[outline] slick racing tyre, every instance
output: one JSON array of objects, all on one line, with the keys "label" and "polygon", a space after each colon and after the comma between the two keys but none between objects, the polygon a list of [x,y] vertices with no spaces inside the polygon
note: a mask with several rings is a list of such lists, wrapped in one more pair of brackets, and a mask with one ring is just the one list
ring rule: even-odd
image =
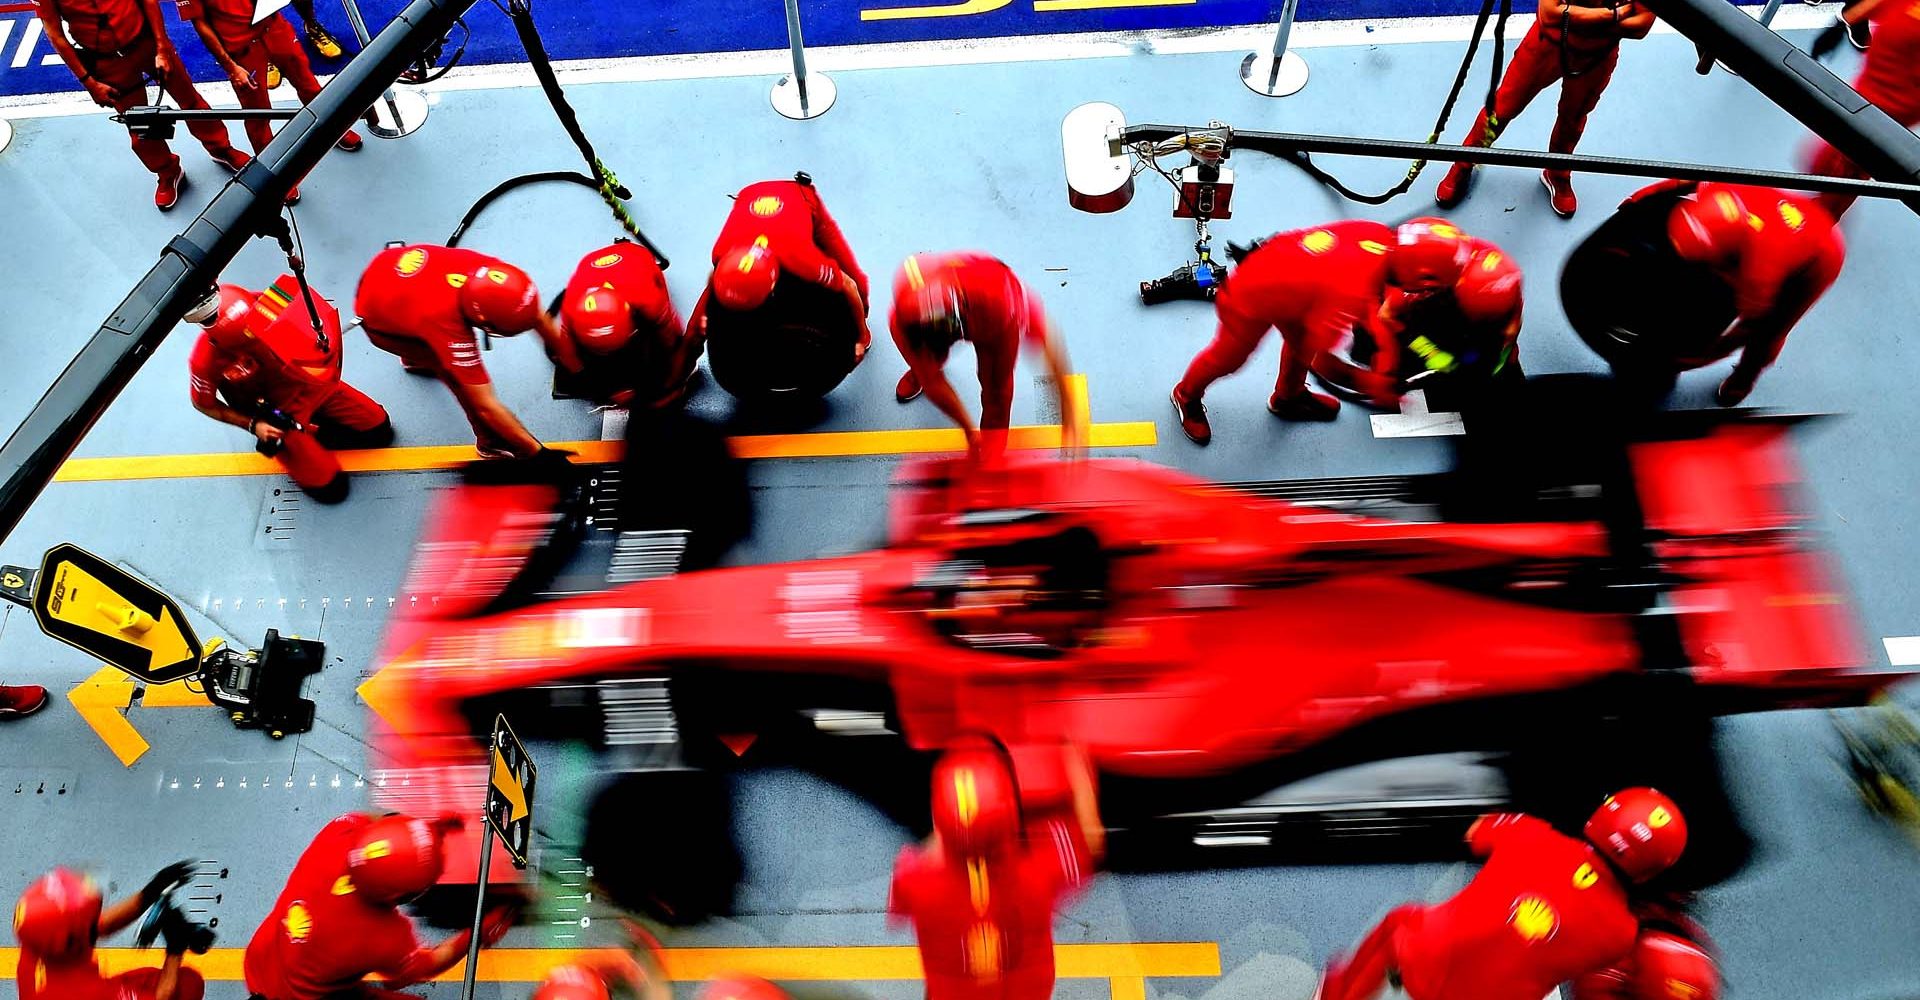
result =
[{"label": "slick racing tyre", "polygon": [[733,313],[709,302],[707,344],[710,371],[716,383],[740,400],[766,403],[820,399],[840,384],[855,366],[854,349],[862,319],[854,315],[842,291],[784,277],[766,304],[749,313]]},{"label": "slick racing tyre", "polygon": [[1681,370],[1680,358],[1703,356],[1736,316],[1731,286],[1705,266],[1683,260],[1674,252],[1666,234],[1666,219],[1678,195],[1656,196],[1619,210],[1573,250],[1561,274],[1560,291],[1565,315],[1583,341],[1620,373]]}]

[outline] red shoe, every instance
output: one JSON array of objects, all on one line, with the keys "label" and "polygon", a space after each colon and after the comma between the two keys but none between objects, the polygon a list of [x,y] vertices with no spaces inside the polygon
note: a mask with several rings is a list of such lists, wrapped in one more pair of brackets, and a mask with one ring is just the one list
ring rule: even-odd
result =
[{"label": "red shoe", "polygon": [[911,369],[902,375],[896,385],[894,394],[897,402],[906,403],[920,396],[922,392],[922,387]]},{"label": "red shoe", "polygon": [[177,205],[182,191],[187,188],[189,182],[183,172],[177,167],[171,171],[158,176],[155,198],[156,207],[162,212],[169,212]]},{"label": "red shoe", "polygon": [[1435,200],[1437,206],[1444,209],[1454,208],[1464,200],[1471,186],[1474,173],[1472,163],[1459,162],[1451,167],[1436,189]]},{"label": "red shoe", "polygon": [[1267,408],[1270,413],[1279,418],[1292,421],[1330,421],[1336,418],[1341,405],[1338,399],[1329,395],[1308,390],[1304,390],[1290,398],[1283,398],[1277,392],[1270,397]]},{"label": "red shoe", "polygon": [[351,153],[360,151],[364,144],[361,136],[355,131],[350,129],[336,142],[335,146],[342,151]]},{"label": "red shoe", "polygon": [[1553,212],[1562,218],[1570,218],[1577,212],[1578,200],[1567,174],[1559,174],[1549,171],[1542,174],[1542,182],[1550,195],[1550,206]]},{"label": "red shoe", "polygon": [[252,161],[252,157],[236,147],[228,146],[225,150],[218,152],[209,152],[211,157],[231,174],[237,174],[247,167]]},{"label": "red shoe", "polygon": [[301,201],[301,195],[298,185],[289,190],[283,202],[288,206],[296,205]]},{"label": "red shoe", "polygon": [[1169,396],[1174,407],[1177,420],[1183,432],[1190,440],[1199,445],[1207,445],[1211,439],[1211,430],[1206,407],[1201,402],[1183,400],[1177,385]]},{"label": "red shoe", "polygon": [[18,718],[33,714],[46,706],[51,699],[46,688],[38,686],[0,686],[0,720]]}]

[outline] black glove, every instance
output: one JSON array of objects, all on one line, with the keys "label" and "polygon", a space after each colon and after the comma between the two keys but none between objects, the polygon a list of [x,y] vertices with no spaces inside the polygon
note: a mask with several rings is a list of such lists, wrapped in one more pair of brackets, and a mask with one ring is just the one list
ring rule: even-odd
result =
[{"label": "black glove", "polygon": [[168,906],[160,919],[160,933],[165,943],[166,951],[171,954],[205,954],[215,942],[215,933],[210,927],[189,920],[178,907]]},{"label": "black glove", "polygon": [[192,878],[199,867],[200,862],[196,860],[182,860],[167,866],[154,875],[141,891],[140,898],[143,906],[151,906],[156,902],[168,891]]},{"label": "black glove", "polygon": [[1822,30],[1808,52],[1817,60],[1823,60],[1834,52],[1846,38],[1849,26],[1842,20],[1837,19],[1834,23]]},{"label": "black glove", "polygon": [[1245,258],[1266,242],[1266,238],[1258,238],[1243,246],[1229,241],[1226,248],[1228,257],[1236,264],[1244,262]]}]

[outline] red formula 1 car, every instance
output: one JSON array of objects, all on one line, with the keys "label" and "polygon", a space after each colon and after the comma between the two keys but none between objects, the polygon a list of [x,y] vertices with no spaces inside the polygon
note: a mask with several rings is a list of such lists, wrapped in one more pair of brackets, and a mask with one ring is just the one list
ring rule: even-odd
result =
[{"label": "red formula 1 car", "polygon": [[[1867,671],[1848,610],[1793,506],[1790,419],[1680,415],[1573,449],[1489,465],[1491,443],[1450,474],[1218,486],[1138,461],[1022,459],[976,474],[949,460],[908,462],[892,505],[887,546],[847,557],[660,576],[647,566],[660,535],[606,534],[609,589],[528,602],[529,568],[570,549],[568,489],[489,469],[443,501],[410,590],[426,595],[393,623],[384,667],[368,685],[383,806],[423,812],[473,808],[486,771],[483,731],[496,709],[595,741],[630,778],[608,788],[594,816],[632,825],[663,806],[629,782],[680,780],[848,736],[877,737],[915,760],[961,733],[988,732],[1015,746],[1064,741],[1083,747],[1097,767],[1117,864],[1167,857],[1178,847],[1260,848],[1428,828],[1455,835],[1474,814],[1509,803],[1571,821],[1613,786],[1652,782],[1682,800],[1696,831],[1696,877],[1738,842],[1711,757],[1711,715],[1734,711],[1858,703],[1900,676]],[[679,899],[640,883],[675,862],[636,857],[632,832],[600,837],[599,875],[615,894],[683,918],[703,909],[684,885]],[[897,778],[884,753],[866,748],[841,760],[855,771]],[[726,794],[694,796],[719,818],[699,836],[725,840]],[[466,881],[470,854],[450,862],[448,878]]]}]

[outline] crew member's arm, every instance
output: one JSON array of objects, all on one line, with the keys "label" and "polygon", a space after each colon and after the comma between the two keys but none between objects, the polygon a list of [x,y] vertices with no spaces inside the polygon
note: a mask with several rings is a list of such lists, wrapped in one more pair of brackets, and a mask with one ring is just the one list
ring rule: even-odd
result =
[{"label": "crew member's arm", "polygon": [[1517,346],[1517,338],[1522,326],[1523,312],[1517,308],[1502,333],[1501,344],[1497,358],[1489,374],[1499,374],[1515,357]]},{"label": "crew member's arm", "polygon": [[843,233],[815,190],[808,186],[803,188],[814,220],[814,236],[816,245],[852,279],[858,299],[862,306],[862,316],[867,315],[866,306],[869,301],[869,278],[859,265]]},{"label": "crew member's arm", "polygon": [[1530,823],[1541,823],[1537,819],[1518,813],[1491,813],[1480,816],[1469,828],[1464,838],[1470,850],[1476,857],[1488,857],[1502,838],[1509,832]]},{"label": "crew member's arm", "polygon": [[1643,39],[1650,33],[1656,19],[1652,11],[1636,2],[1630,1],[1614,9],[1618,18],[1613,30],[1618,37],[1628,39]]},{"label": "crew member's arm", "polygon": [[1095,771],[1091,760],[1083,750],[1075,745],[1066,748],[1068,759],[1067,773],[1075,819],[1079,827],[1092,864],[1097,866],[1104,857],[1106,844],[1104,824],[1099,814],[1095,783]]},{"label": "crew member's arm", "polygon": [[76,49],[67,37],[62,23],[63,19],[59,0],[37,0],[36,7],[37,15],[43,23],[45,36],[59,56],[97,104],[110,107],[118,95],[112,87],[93,77],[82,61]]},{"label": "crew member's arm", "polygon": [[[388,987],[401,989],[429,980],[459,964],[467,956],[472,939],[470,930],[462,930],[431,948],[416,948],[396,967],[380,971]],[[515,914],[511,907],[497,906],[488,912],[482,922],[481,947],[488,948],[499,941],[512,926]]]},{"label": "crew member's arm", "polygon": [[1395,405],[1399,347],[1398,338],[1382,325],[1384,302],[1340,302],[1329,296],[1322,296],[1322,303],[1315,306],[1306,319],[1309,358],[1331,349],[1347,337],[1368,336],[1376,346],[1370,368],[1357,370],[1356,375],[1360,388],[1378,405],[1389,407]]},{"label": "crew member's arm", "polygon": [[178,55],[165,28],[165,23],[162,18],[159,0],[141,0],[141,7],[148,26],[154,37],[156,46],[156,68],[162,80],[171,74],[172,68],[178,61]]},{"label": "crew member's arm", "polygon": [[194,408],[211,419],[248,431],[261,443],[270,445],[281,440],[285,433],[281,428],[225,404],[211,387],[202,388],[202,380],[195,375],[191,397]]},{"label": "crew member's arm", "polygon": [[1539,20],[1556,29],[1563,25],[1577,33],[1591,36],[1613,33],[1612,28],[1628,16],[1625,12],[1611,6],[1584,5],[1563,0],[1542,0],[1539,9]]},{"label": "crew member's arm", "polygon": [[210,13],[203,8],[182,6],[182,13],[190,19],[196,32],[206,49],[236,88],[252,89],[255,85],[250,74],[229,53],[212,26]]},{"label": "crew member's arm", "polygon": [[979,431],[951,383],[944,375],[944,367],[937,359],[931,358],[908,342],[898,326],[892,328],[892,335],[898,349],[921,385],[925,398],[962,429],[969,451],[977,457],[980,445]]},{"label": "crew member's arm", "polygon": [[173,1000],[177,993],[179,973],[183,959],[182,953],[169,950],[165,955],[157,979],[152,1000]]},{"label": "crew member's arm", "polygon": [[[1063,335],[1049,317],[1037,315],[1030,320],[1029,329],[1036,331],[1049,376],[1055,388],[1062,425],[1061,451],[1064,455],[1077,456],[1085,448],[1089,434],[1089,415],[1082,409],[1078,395],[1071,391],[1071,371]],[[1030,301],[1029,308],[1038,314],[1039,308]]]},{"label": "crew member's arm", "polygon": [[[1817,257],[1789,275],[1776,275],[1763,270],[1764,263],[1751,270],[1743,268],[1736,297],[1740,315],[1723,339],[1742,346],[1732,377],[1750,384],[1776,360],[1790,332],[1836,278],[1845,254],[1838,241],[1833,241]],[[1762,256],[1751,252],[1749,258]]]},{"label": "crew member's arm", "polygon": [[536,330],[551,361],[569,373],[577,375],[583,371],[584,365],[573,338],[567,335],[551,315],[540,313],[536,318]]},{"label": "crew member's arm", "polygon": [[492,437],[507,447],[516,457],[527,458],[538,453],[543,445],[524,426],[517,417],[499,398],[490,382],[468,383],[455,378],[447,381],[463,408],[482,424]]}]

